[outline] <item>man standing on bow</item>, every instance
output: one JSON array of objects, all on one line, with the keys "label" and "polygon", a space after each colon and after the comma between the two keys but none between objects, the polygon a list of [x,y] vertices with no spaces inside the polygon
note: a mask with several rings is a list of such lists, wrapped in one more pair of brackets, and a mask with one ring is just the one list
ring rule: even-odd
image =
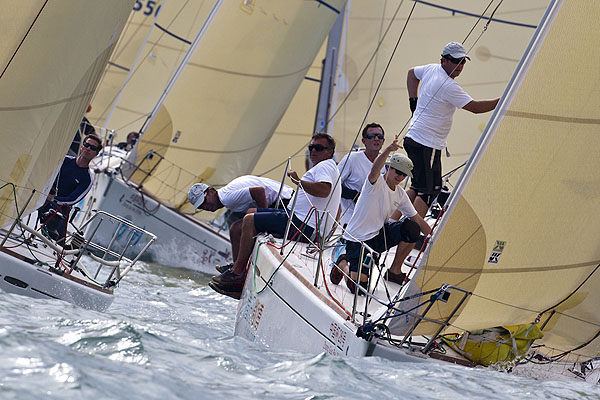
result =
[{"label": "man standing on bow", "polygon": [[455,42],[450,42],[443,49],[440,64],[430,64],[411,68],[408,72],[407,81],[410,108],[413,115],[407,134],[404,140],[404,147],[408,155],[414,164],[413,177],[410,188],[407,192],[420,215],[424,216],[428,208],[441,190],[441,150],[446,147],[446,140],[451,127],[454,113],[458,107],[474,113],[482,113],[494,110],[500,98],[485,100],[474,100],[453,80],[460,75],[467,60],[470,60],[462,44]]}]

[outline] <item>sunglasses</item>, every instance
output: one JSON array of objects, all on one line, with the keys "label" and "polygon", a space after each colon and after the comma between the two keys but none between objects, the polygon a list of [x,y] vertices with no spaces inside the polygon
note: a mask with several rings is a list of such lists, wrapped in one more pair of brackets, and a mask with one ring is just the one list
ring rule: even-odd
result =
[{"label": "sunglasses", "polygon": [[466,58],[459,58],[459,59],[451,57],[452,56],[447,55],[442,57],[455,64],[459,64],[463,65],[467,62]]},{"label": "sunglasses", "polygon": [[395,171],[396,174],[400,175],[407,176],[405,173],[395,168],[391,168]]},{"label": "sunglasses", "polygon": [[101,146],[97,146],[93,145],[88,142],[84,142],[83,145],[83,147],[88,148],[94,151],[99,151],[101,148]]},{"label": "sunglasses", "polygon": [[308,146],[308,150],[310,151],[315,150],[318,152],[320,152],[324,150],[329,149],[329,147],[326,147],[320,144],[311,144]]},{"label": "sunglasses", "polygon": [[385,139],[383,134],[366,134],[365,137],[367,139],[372,139],[377,138],[381,140]]}]

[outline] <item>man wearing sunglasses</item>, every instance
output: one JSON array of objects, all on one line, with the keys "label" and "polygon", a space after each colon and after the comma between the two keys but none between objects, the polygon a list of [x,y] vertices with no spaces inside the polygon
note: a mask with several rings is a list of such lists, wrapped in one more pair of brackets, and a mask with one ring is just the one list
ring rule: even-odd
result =
[{"label": "man wearing sunglasses", "polygon": [[345,155],[338,164],[338,168],[340,172],[340,180],[342,187],[342,195],[341,204],[342,212],[340,220],[341,224],[347,224],[351,217],[357,200],[364,182],[371,169],[373,163],[380,151],[385,140],[383,127],[376,123],[370,123],[364,127],[362,134],[362,142],[365,147],[364,151],[351,152]]},{"label": "man wearing sunglasses", "polygon": [[[422,232],[427,235],[431,233],[430,227],[417,212],[407,194],[400,185],[408,177],[412,177],[413,164],[409,158],[399,153],[389,155],[400,148],[396,138],[375,160],[367,178],[364,183],[353,214],[343,236],[346,241],[346,257],[350,266],[350,276],[353,280],[345,280],[350,292],[355,293],[356,289],[354,282],[359,282],[366,291],[369,271],[364,266],[359,280],[358,273],[361,256],[361,241],[375,251],[381,253],[397,245],[396,253],[391,266],[386,276],[387,280],[401,285],[407,276],[401,271],[402,265]],[[397,211],[401,212],[405,218],[401,221],[389,222],[390,217]],[[383,175],[381,171],[385,164],[386,171]],[[366,253],[362,253],[364,261]]]},{"label": "man wearing sunglasses", "polygon": [[[290,170],[287,174],[293,184],[298,185],[298,193],[291,226],[287,238],[305,242],[327,235],[331,230],[338,211],[341,194],[341,187],[339,183],[339,173],[333,157],[335,150],[335,140],[327,134],[319,133],[314,135],[308,148],[310,153],[310,160],[313,166],[300,178],[296,171]],[[232,268],[227,270],[218,276],[213,277],[209,285],[214,290],[222,294],[239,299],[243,288],[248,261],[255,244],[255,236],[260,232],[269,233],[282,238],[289,218],[285,210],[268,209],[252,209],[243,217],[240,235],[238,255]],[[318,227],[317,220],[321,223]]]},{"label": "man wearing sunglasses", "polygon": [[38,216],[43,225],[51,218],[56,218],[55,222],[59,220],[63,220],[58,224],[50,224],[55,227],[49,231],[52,238],[58,241],[66,236],[66,220],[71,206],[76,204],[83,199],[92,187],[93,179],[89,166],[92,159],[97,156],[102,147],[102,141],[94,132],[85,136],[77,158],[67,155],[64,160],[61,166],[57,177],[44,205],[38,209]]},{"label": "man wearing sunglasses", "polygon": [[424,216],[428,208],[441,190],[441,150],[446,147],[446,140],[451,127],[454,113],[456,109],[464,109],[473,113],[482,113],[494,110],[500,98],[485,100],[474,100],[453,80],[460,75],[467,60],[470,60],[462,44],[455,42],[450,42],[444,48],[441,55],[440,64],[430,64],[411,68],[408,72],[407,81],[410,108],[413,115],[404,142],[404,147],[408,155],[414,164],[413,178],[411,182],[411,187],[407,192],[420,215]]}]

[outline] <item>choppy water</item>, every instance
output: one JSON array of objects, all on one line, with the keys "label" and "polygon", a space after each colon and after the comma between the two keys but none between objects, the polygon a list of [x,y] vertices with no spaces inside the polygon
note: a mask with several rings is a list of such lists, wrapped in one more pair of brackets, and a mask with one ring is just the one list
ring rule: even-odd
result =
[{"label": "choppy water", "polygon": [[100,313],[81,309],[60,301],[32,299],[0,292],[0,399],[29,399],[52,398],[201,399],[262,398],[285,399],[392,398],[415,399],[496,399],[519,398],[555,399],[600,398],[600,388],[583,382],[539,381],[481,369],[469,369],[451,365],[398,363],[376,358],[341,358],[322,355],[311,355],[263,348],[232,336],[237,302],[214,293],[207,285],[209,276],[155,265],[141,265],[118,290],[118,296],[108,312]]}]

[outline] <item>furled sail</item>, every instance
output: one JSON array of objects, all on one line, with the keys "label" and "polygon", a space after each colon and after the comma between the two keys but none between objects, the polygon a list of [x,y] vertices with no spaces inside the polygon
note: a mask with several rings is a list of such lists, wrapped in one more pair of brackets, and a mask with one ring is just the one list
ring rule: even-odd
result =
[{"label": "furled sail", "polygon": [[[168,204],[178,206],[185,202],[187,190],[193,182],[202,181],[212,185],[223,185],[236,177],[252,170],[306,73],[345,1],[284,1],[262,1],[224,2],[162,106],[159,128],[155,119],[146,132],[169,136],[170,143],[152,178],[143,183],[145,188]],[[126,97],[152,96],[138,93],[140,87],[156,85],[150,72],[144,80],[135,73],[127,83],[110,122],[111,127],[120,127],[137,118],[140,126],[153,107],[166,84],[162,84],[153,101],[150,107],[136,109],[133,114]],[[187,9],[181,13],[194,18],[189,31],[179,31],[177,21],[170,24],[172,33],[188,40],[196,35],[214,2],[194,2],[194,10]],[[149,55],[141,58],[138,71],[155,68]],[[169,0],[162,8],[157,18],[167,18],[165,12],[178,2]],[[155,66],[161,65],[161,56],[167,52],[156,45]],[[288,154],[289,148],[282,148],[277,151]],[[142,142],[153,140],[145,135]],[[162,74],[158,79],[164,82]]]},{"label": "furled sail", "polygon": [[[539,321],[545,336],[535,344],[544,344],[548,350],[565,351],[574,350],[574,356],[594,357],[599,355],[600,340],[596,338],[600,330],[600,248],[598,241],[600,234],[600,131],[600,70],[594,56],[600,36],[600,4],[594,0],[553,1],[537,31],[462,178],[431,247],[430,253],[413,280],[423,290],[433,289],[446,282],[473,292],[447,331],[468,330],[535,322],[539,314],[543,312]],[[430,317],[443,319],[462,296],[456,291],[448,304],[436,305]],[[431,333],[436,327],[424,324],[421,333]],[[399,320],[393,324],[400,330]]]},{"label": "furled sail", "polygon": [[[103,1],[87,0],[64,0],[51,2],[40,0],[8,0],[3,2],[0,23],[3,33],[0,48],[0,129],[3,142],[0,160],[0,184],[15,184],[17,191],[17,202],[21,207],[34,188],[37,192],[36,198],[29,204],[28,211],[35,207],[37,199],[43,201],[53,180],[54,173],[65,155],[133,5],[134,1],[112,0]],[[15,204],[11,187],[5,186],[0,193],[0,223],[5,224],[8,218],[16,217]]]}]

